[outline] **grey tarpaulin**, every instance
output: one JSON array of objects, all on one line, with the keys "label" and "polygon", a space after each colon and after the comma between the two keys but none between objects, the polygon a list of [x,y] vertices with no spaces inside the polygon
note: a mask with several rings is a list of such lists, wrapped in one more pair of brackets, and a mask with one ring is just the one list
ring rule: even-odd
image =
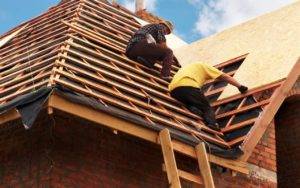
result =
[{"label": "grey tarpaulin", "polygon": [[33,124],[44,104],[46,102],[52,91],[52,87],[43,87],[39,89],[27,94],[23,95],[20,96],[11,101],[0,106],[0,114],[2,114],[6,112],[11,109],[16,108],[20,114],[25,129],[27,129],[31,128]]}]

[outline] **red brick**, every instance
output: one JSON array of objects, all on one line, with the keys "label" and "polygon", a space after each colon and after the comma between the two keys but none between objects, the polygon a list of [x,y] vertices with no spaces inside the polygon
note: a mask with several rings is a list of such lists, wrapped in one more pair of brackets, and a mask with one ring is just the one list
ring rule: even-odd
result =
[{"label": "red brick", "polygon": [[[8,129],[13,132],[13,137],[7,136],[8,131],[0,132],[0,148],[2,152],[0,158],[0,168],[1,176],[0,187],[92,187],[99,187],[103,188],[118,187],[127,187],[131,188],[140,187],[153,187],[157,188],[162,187],[168,187],[166,175],[161,169],[161,165],[163,160],[159,146],[122,134],[115,135],[109,130],[105,129],[100,126],[62,113],[55,116],[55,127],[50,132],[51,122],[45,114],[38,119],[36,124],[33,129],[25,132],[19,121],[9,124],[6,128],[14,126],[14,128]],[[245,175],[239,174],[233,178],[230,173],[219,173],[213,170],[215,182],[217,188],[247,187],[268,186],[269,184],[254,178],[250,178]],[[197,161],[180,155],[175,155],[180,168],[198,175]],[[260,160],[264,160],[264,158],[256,154],[250,161],[268,165],[255,158],[261,157]],[[185,187],[191,187],[189,182],[185,182]],[[258,146],[259,149],[265,150],[264,146]],[[271,187],[277,187],[274,183]]]},{"label": "red brick", "polygon": [[299,137],[300,131],[300,100],[296,101],[288,102],[282,106],[277,114],[275,124],[276,122],[276,148],[277,152],[276,155],[278,175],[278,181],[279,187],[300,187],[300,176],[299,178],[300,170],[300,165],[298,161],[300,160],[300,142],[297,141]]},{"label": "red brick", "polygon": [[276,155],[276,151],[273,149],[267,147],[266,146],[265,151],[271,154]]},{"label": "red brick", "polygon": [[[270,158],[270,153],[269,153],[266,151],[262,152],[261,151],[260,156],[262,156],[264,158]],[[262,158],[262,160],[263,160],[263,159]]]}]

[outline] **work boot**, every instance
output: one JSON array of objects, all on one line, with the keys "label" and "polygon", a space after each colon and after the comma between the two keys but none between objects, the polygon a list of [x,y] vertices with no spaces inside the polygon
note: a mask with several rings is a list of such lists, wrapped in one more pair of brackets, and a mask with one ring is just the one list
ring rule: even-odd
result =
[{"label": "work boot", "polygon": [[248,91],[248,87],[241,85],[242,86],[238,87],[238,89],[242,95],[243,94],[246,93]]},{"label": "work boot", "polygon": [[138,62],[147,67],[151,69],[155,69],[153,68],[155,67],[153,63],[146,59],[140,56],[138,56],[137,59]]},{"label": "work boot", "polygon": [[201,119],[203,119],[206,126],[214,130],[219,131],[220,131],[220,129],[219,124],[208,118],[208,116],[205,116],[203,112],[201,110],[194,106],[187,106],[188,110],[197,115],[201,117],[203,118]]}]

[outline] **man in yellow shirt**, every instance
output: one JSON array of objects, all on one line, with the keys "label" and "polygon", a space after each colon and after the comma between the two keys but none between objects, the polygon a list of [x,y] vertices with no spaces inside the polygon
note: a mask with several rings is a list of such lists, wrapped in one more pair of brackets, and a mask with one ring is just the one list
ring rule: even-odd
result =
[{"label": "man in yellow shirt", "polygon": [[169,90],[172,97],[185,104],[190,111],[202,117],[205,121],[206,125],[215,130],[219,130],[219,126],[216,120],[214,111],[210,105],[208,99],[206,98],[201,90],[201,88],[207,80],[213,79],[217,79],[225,81],[237,87],[241,93],[245,93],[248,89],[248,88],[242,85],[232,77],[211,66],[201,62],[197,62],[188,65],[180,69],[174,76],[169,86]]}]

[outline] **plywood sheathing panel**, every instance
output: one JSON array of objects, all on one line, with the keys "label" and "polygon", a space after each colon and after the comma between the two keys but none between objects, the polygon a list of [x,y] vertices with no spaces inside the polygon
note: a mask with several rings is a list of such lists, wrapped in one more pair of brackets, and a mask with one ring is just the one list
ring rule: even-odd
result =
[{"label": "plywood sheathing panel", "polygon": [[[195,42],[187,46],[175,50],[175,53],[182,65],[197,61],[203,61],[214,65],[244,54],[249,53],[243,64],[235,75],[235,78],[250,88],[261,86],[286,77],[297,60],[300,53],[299,43],[300,45],[300,2],[298,1],[281,9],[259,17],[237,26],[228,29],[222,32],[201,40]],[[237,89],[229,85],[220,97],[221,99],[238,93]]]}]

